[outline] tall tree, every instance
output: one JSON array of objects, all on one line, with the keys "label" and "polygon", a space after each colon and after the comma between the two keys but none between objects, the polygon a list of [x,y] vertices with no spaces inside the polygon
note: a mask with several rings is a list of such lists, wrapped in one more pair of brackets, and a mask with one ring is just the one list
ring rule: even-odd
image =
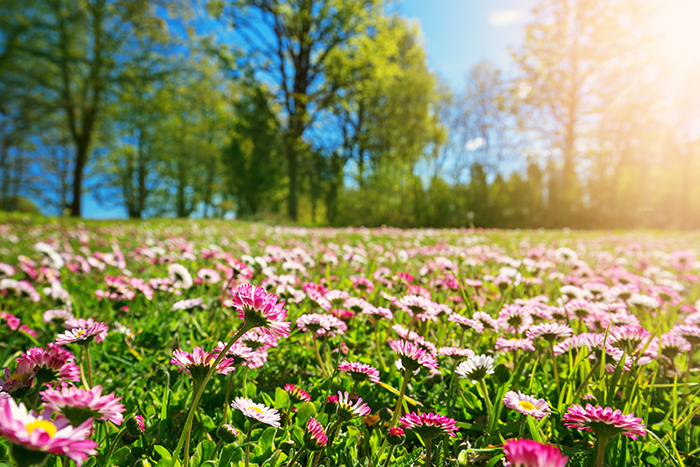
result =
[{"label": "tall tree", "polygon": [[241,66],[251,68],[271,82],[276,92],[276,100],[282,111],[279,124],[287,162],[288,187],[287,206],[288,215],[293,221],[298,219],[298,202],[300,162],[308,147],[303,137],[321,112],[329,106],[336,97],[337,88],[326,79],[327,59],[332,52],[347,45],[350,40],[365,31],[370,17],[379,13],[380,0],[234,0],[230,2],[218,1],[210,2],[210,9],[216,16],[228,21],[245,41],[245,53],[241,55]]}]

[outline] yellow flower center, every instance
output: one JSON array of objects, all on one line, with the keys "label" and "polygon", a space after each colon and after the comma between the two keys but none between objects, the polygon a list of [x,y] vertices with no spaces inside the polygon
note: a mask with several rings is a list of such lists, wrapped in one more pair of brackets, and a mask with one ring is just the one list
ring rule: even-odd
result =
[{"label": "yellow flower center", "polygon": [[47,434],[52,438],[56,433],[57,429],[54,424],[49,421],[43,420],[37,420],[33,422],[26,425],[27,434],[31,434],[35,429],[40,429]]},{"label": "yellow flower center", "polygon": [[85,335],[86,331],[85,329],[81,329],[77,331],[77,337],[83,337]]},{"label": "yellow flower center", "polygon": [[261,414],[261,413],[265,413],[264,412],[263,410],[259,408],[254,406],[251,406],[247,409],[250,411],[254,411]]},{"label": "yellow flower center", "polygon": [[523,408],[528,411],[532,411],[536,409],[534,405],[530,402],[526,400],[523,400],[518,403],[522,408]]}]

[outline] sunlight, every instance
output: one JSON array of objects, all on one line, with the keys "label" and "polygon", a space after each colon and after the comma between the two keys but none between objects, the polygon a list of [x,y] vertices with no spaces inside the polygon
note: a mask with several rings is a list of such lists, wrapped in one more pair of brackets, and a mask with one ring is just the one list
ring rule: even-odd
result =
[{"label": "sunlight", "polygon": [[661,4],[658,19],[658,25],[662,38],[662,46],[665,53],[672,61],[680,65],[700,65],[700,0],[663,0]]}]

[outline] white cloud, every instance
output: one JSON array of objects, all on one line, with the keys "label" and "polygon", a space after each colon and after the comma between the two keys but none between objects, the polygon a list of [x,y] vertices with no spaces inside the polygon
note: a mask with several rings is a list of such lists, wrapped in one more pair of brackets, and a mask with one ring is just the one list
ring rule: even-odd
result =
[{"label": "white cloud", "polygon": [[473,151],[482,147],[485,143],[484,139],[480,137],[478,137],[468,141],[465,145],[465,149],[468,151]]},{"label": "white cloud", "polygon": [[510,24],[515,23],[525,18],[527,14],[526,11],[519,9],[504,9],[502,10],[495,10],[489,13],[489,22],[495,27],[501,27],[506,26]]}]

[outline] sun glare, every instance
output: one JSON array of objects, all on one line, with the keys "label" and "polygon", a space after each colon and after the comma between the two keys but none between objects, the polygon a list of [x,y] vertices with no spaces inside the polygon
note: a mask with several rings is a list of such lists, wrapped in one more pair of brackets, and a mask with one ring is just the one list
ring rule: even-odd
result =
[{"label": "sun glare", "polygon": [[658,18],[658,25],[664,52],[672,61],[680,65],[700,65],[700,0],[661,0]]}]

